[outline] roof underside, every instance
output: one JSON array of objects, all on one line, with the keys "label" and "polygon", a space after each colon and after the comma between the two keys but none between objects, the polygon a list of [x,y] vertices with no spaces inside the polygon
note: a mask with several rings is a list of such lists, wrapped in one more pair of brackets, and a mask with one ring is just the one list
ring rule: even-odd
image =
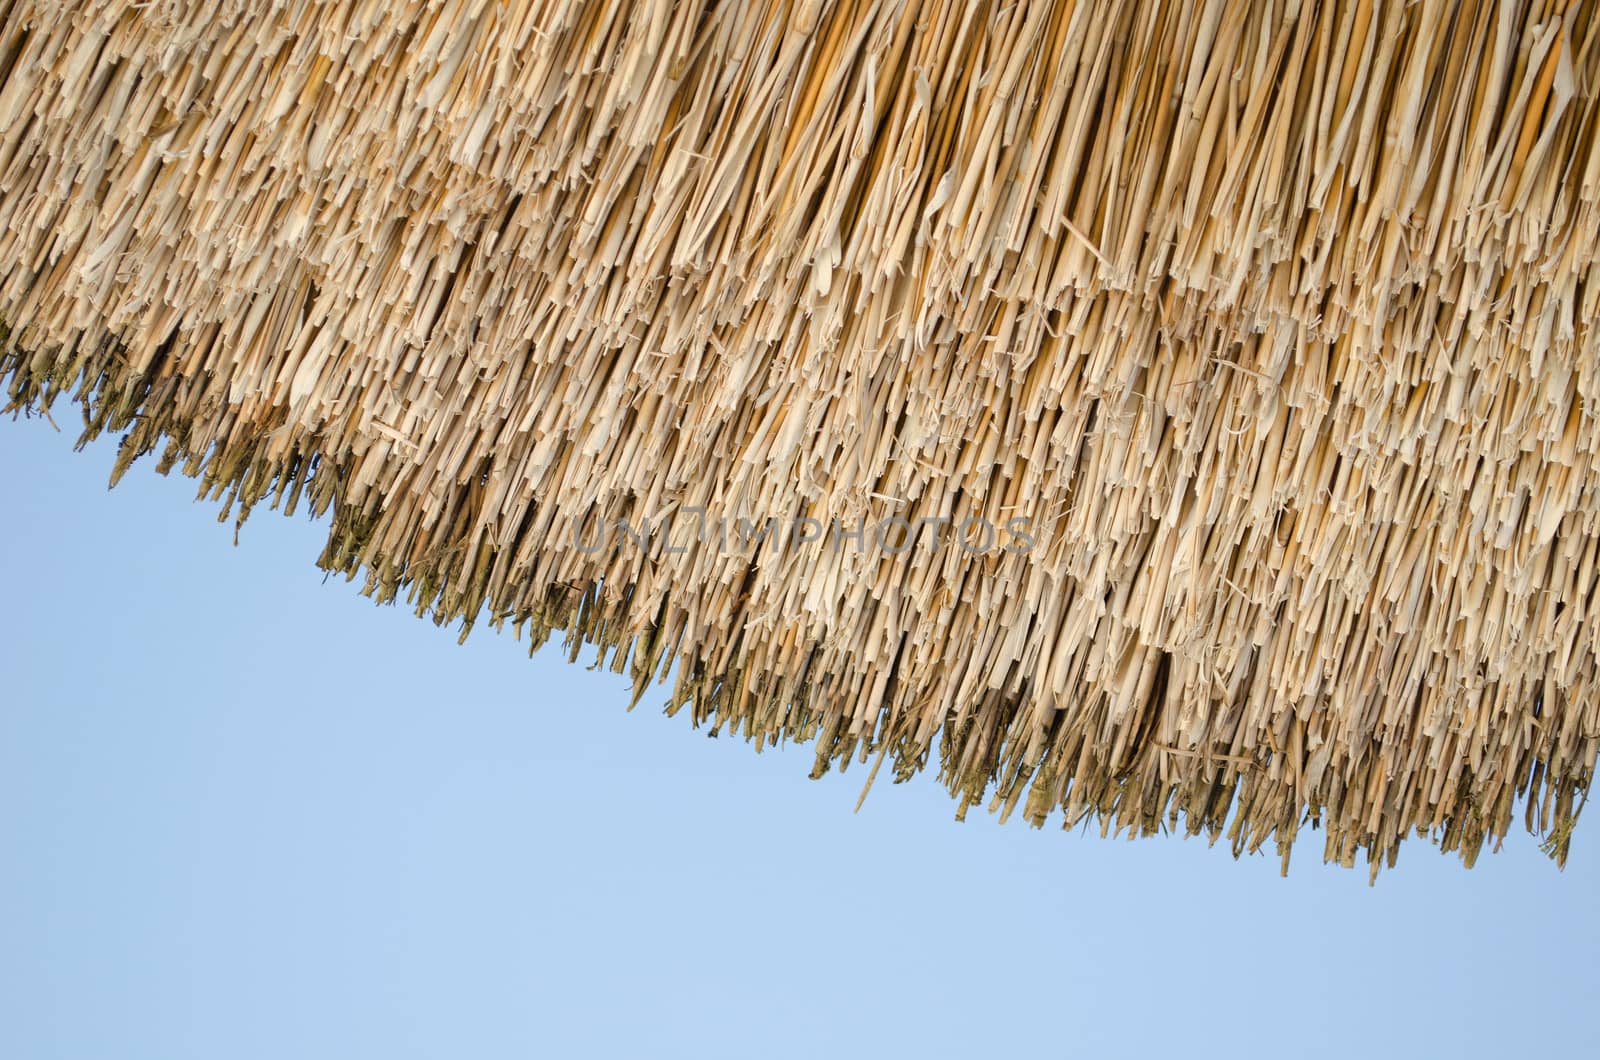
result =
[{"label": "roof underside", "polygon": [[897,780],[931,764],[959,799],[1044,822],[1224,834],[1239,852],[1321,825],[1328,859],[1385,861],[1416,830],[1470,860],[1520,813],[1561,857],[1600,748],[1600,456],[1600,4],[1445,0],[1416,3],[898,0],[291,2],[0,0],[0,369],[16,409],[80,401],[90,434],[126,433],[120,467],[152,450],[243,511],[262,502],[332,512],[325,564],[443,620],[484,618],[606,646],[641,689],[676,664],[672,708],[761,742],[813,739],[819,766],[890,762]]}]

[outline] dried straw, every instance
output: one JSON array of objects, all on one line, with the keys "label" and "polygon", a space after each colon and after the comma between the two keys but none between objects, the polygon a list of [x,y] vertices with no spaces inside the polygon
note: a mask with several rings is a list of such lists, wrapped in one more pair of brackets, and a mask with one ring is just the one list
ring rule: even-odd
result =
[{"label": "dried straw", "polygon": [[[818,768],[888,757],[901,780],[938,752],[940,777],[967,804],[1144,834],[1180,825],[1249,851],[1320,823],[1329,860],[1387,862],[1413,829],[1471,861],[1526,796],[1525,822],[1562,857],[1600,746],[1600,436],[1600,5],[1590,0],[1004,0],[738,0],[276,0],[0,0],[0,318],[12,409],[46,407],[61,392],[83,404],[87,436],[126,431],[118,471],[144,452],[203,480],[205,496],[333,512],[324,565],[433,614],[599,644],[642,688],[677,664],[672,709],[755,740],[814,739]],[[1033,549],[942,549],[931,525],[903,552],[857,547],[579,547],[598,529],[694,511],[851,527],[891,518],[1026,519]]]}]

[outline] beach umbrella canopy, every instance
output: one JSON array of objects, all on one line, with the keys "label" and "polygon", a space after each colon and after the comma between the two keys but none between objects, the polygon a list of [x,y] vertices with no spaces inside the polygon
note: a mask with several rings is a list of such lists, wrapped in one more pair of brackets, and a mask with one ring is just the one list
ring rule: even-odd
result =
[{"label": "beach umbrella canopy", "polygon": [[12,412],[81,406],[84,436],[121,435],[117,475],[142,455],[188,474],[237,518],[263,505],[328,515],[324,566],[427,615],[593,645],[639,689],[670,678],[669,709],[754,742],[810,741],[817,766],[936,773],[959,800],[1041,824],[1209,834],[1243,853],[1320,827],[1328,860],[1386,864],[1413,833],[1472,859],[1520,819],[1563,858],[1600,743],[1600,5],[1586,0],[431,0],[0,0],[0,370]]}]

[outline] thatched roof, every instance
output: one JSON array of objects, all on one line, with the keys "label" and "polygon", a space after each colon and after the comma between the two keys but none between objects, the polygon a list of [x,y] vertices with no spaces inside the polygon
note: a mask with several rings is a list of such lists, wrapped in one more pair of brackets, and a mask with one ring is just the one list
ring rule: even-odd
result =
[{"label": "thatched roof", "polygon": [[242,512],[262,503],[332,512],[325,564],[441,619],[488,620],[604,645],[642,687],[677,663],[673,708],[758,741],[813,739],[819,766],[890,762],[898,779],[932,764],[961,801],[1050,822],[1225,835],[1238,852],[1320,824],[1331,860],[1388,859],[1413,830],[1471,858],[1510,827],[1519,795],[1527,823],[1561,855],[1600,748],[1600,277],[1600,6],[1587,0],[1195,0],[468,1],[0,0],[0,319],[13,409],[80,401],[90,435],[125,431],[121,464],[152,451]]}]

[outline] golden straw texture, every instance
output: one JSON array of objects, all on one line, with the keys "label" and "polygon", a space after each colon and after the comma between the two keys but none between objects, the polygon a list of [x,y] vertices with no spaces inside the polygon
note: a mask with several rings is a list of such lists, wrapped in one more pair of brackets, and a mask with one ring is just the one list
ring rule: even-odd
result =
[{"label": "golden straw texture", "polygon": [[1472,858],[1509,828],[1521,794],[1527,823],[1562,857],[1600,746],[1600,324],[1600,2],[1455,0],[925,0],[437,0],[0,0],[0,368],[14,410],[81,402],[87,433],[126,432],[118,473],[143,452],[201,478],[206,496],[332,512],[325,564],[442,620],[481,617],[600,646],[643,688],[676,665],[671,708],[755,740],[814,739],[818,765],[889,761],[898,780],[930,762],[958,797],[1033,821],[1225,835],[1239,853],[1320,825],[1330,860],[1386,862],[1413,831]]}]

